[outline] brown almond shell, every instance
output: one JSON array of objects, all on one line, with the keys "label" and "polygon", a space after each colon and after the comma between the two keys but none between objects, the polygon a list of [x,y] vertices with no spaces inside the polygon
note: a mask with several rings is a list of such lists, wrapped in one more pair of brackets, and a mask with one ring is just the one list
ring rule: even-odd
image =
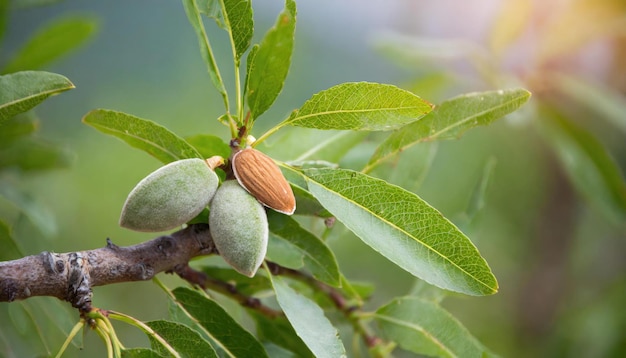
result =
[{"label": "brown almond shell", "polygon": [[263,153],[253,148],[246,148],[234,154],[232,158],[232,167],[234,175],[241,186],[258,200],[262,204],[276,211],[289,215],[294,213],[296,206],[296,202],[292,189],[279,168],[271,158]]}]

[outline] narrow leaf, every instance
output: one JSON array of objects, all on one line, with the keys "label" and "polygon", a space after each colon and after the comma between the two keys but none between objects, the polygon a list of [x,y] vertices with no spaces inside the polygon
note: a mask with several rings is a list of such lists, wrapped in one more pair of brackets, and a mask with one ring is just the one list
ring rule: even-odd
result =
[{"label": "narrow leaf", "polygon": [[23,257],[22,253],[14,239],[10,227],[4,221],[0,220],[0,246],[3,250],[0,250],[0,261],[5,261],[17,259]]},{"label": "narrow leaf", "polygon": [[102,109],[98,109],[90,112],[83,117],[82,121],[104,133],[112,135],[124,141],[133,147],[140,149],[146,152],[162,162],[167,163],[181,159],[192,158],[203,158],[198,151],[184,140],[157,123],[130,115],[125,113]]},{"label": "narrow leaf", "polygon": [[592,134],[570,122],[556,111],[543,108],[544,115],[540,124],[546,139],[554,149],[574,186],[581,195],[598,208],[609,218],[618,222],[622,222],[626,216],[626,183],[618,166],[602,144]]},{"label": "narrow leaf", "polygon": [[43,205],[30,195],[27,193],[17,189],[16,187],[9,185],[5,182],[0,184],[0,195],[10,202],[19,210],[26,215],[33,225],[39,229],[43,235],[49,238],[55,236],[58,230],[54,215]]},{"label": "narrow leaf", "polygon": [[82,45],[93,35],[97,28],[97,22],[95,18],[83,16],[79,17],[75,16],[71,16],[53,20],[53,21],[42,28],[35,34],[28,41],[18,52],[6,66],[2,72],[8,73],[26,70],[35,70],[47,65]]},{"label": "narrow leaf", "polygon": [[530,98],[530,92],[523,89],[511,89],[467,94],[459,96],[444,102],[438,106],[427,116],[421,120],[408,125],[389,136],[376,150],[364,171],[368,171],[381,161],[415,144],[426,141],[459,138],[466,130],[479,126],[487,125],[500,118],[516,110]]},{"label": "narrow leaf", "polygon": [[194,147],[200,153],[203,158],[208,158],[212,156],[218,155],[224,158],[228,158],[231,152],[229,145],[225,143],[223,139],[219,137],[211,135],[200,134],[184,138],[188,143]]},{"label": "narrow leaf", "polygon": [[[146,322],[146,324],[156,332],[160,336],[183,357],[218,357],[210,343],[203,339],[200,334],[183,324],[162,320]],[[164,355],[168,355],[168,351],[155,339],[151,339],[153,349],[157,350]]]},{"label": "narrow leaf", "polygon": [[20,113],[26,112],[37,105],[50,96],[73,88],[75,87],[66,77],[53,73],[41,71],[24,71],[16,73],[0,76],[0,116],[0,127],[8,119]]},{"label": "narrow leaf", "polygon": [[305,265],[315,278],[332,286],[338,287],[340,284],[340,275],[338,265],[335,257],[331,250],[317,237],[308,231],[302,228],[296,220],[286,215],[279,214],[272,211],[268,213],[268,221],[271,234],[288,243],[291,248],[299,253],[302,257]]},{"label": "narrow leaf", "polygon": [[254,51],[254,56],[249,56],[248,65],[247,93],[248,105],[253,119],[257,118],[271,106],[281,91],[290,66],[293,49],[296,20],[296,3],[292,0],[286,0],[284,9],[279,16],[274,26],[265,35],[259,46],[258,51]]},{"label": "narrow leaf", "polygon": [[4,123],[0,132],[0,149],[3,149],[13,144],[16,140],[34,132],[37,128],[37,122],[35,118],[32,114],[32,112],[26,112],[28,113],[19,114],[11,118]]},{"label": "narrow leaf", "polygon": [[308,169],[303,172],[309,177],[308,187],[310,192],[339,220],[371,247],[408,272],[432,284],[442,288],[471,295],[487,295],[497,292],[498,285],[489,267],[476,248],[466,236],[440,213],[414,194],[384,181],[354,171],[341,169]]},{"label": "narrow leaf", "polygon": [[276,297],[279,304],[298,335],[316,357],[346,357],[345,349],[338,335],[338,331],[325,316],[323,311],[316,303],[292,289],[281,277],[272,277]]},{"label": "narrow leaf", "polygon": [[232,43],[234,47],[235,51],[236,62],[238,63],[243,55],[250,45],[254,30],[253,14],[250,0],[223,0],[225,15],[225,20],[229,27],[229,31]]},{"label": "narrow leaf", "polygon": [[[294,329],[289,322],[284,316],[276,317],[269,317],[254,310],[248,310],[248,312],[256,324],[256,333],[258,337],[265,345],[267,350],[267,342],[271,342],[279,346],[291,350],[289,351],[297,352],[297,357],[313,357],[309,350],[305,344],[296,333]],[[267,353],[273,358],[275,357],[269,352]]]},{"label": "narrow leaf", "polygon": [[626,113],[626,96],[619,91],[599,83],[595,83],[571,76],[561,75],[557,75],[552,82],[557,85],[560,91],[564,93],[574,101],[585,106],[585,107],[609,121],[617,128],[626,133],[626,116],[623,114]]},{"label": "narrow leaf", "polygon": [[379,309],[374,316],[382,330],[385,337],[391,341],[397,342],[401,347],[414,353],[428,356],[447,357],[474,357],[478,358],[494,356],[475,338],[469,332],[464,326],[449,313],[434,302],[422,300],[414,297],[404,297],[396,299]]},{"label": "narrow leaf", "polygon": [[224,309],[215,302],[203,296],[197,292],[189,289],[179,287],[172,291],[175,296],[178,303],[210,334],[212,338],[219,342],[224,350],[230,355],[236,357],[268,357],[262,345],[255,338],[255,337],[238,324]]},{"label": "narrow leaf", "polygon": [[182,0],[189,21],[196,33],[199,43],[201,55],[205,63],[206,63],[209,75],[214,86],[222,96],[227,111],[229,109],[228,96],[211,47],[202,20],[198,6],[198,2],[195,0]]},{"label": "narrow leaf", "polygon": [[23,171],[36,171],[62,168],[66,168],[71,165],[73,157],[71,153],[65,148],[56,145],[35,137],[27,137],[15,142],[9,147],[5,149],[0,149],[0,168],[12,167],[17,168]]},{"label": "narrow leaf", "polygon": [[294,111],[291,115],[283,124],[310,128],[325,129],[378,131],[395,129],[415,121],[431,111],[432,105],[410,92],[391,85],[374,83],[359,82],[357,83],[344,83],[315,94],[312,98],[305,102],[299,110]]}]

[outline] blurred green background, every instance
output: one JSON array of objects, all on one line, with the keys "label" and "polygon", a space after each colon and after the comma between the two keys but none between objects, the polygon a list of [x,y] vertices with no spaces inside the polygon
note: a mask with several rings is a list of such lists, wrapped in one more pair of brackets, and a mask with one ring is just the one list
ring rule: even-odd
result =
[{"label": "blurred green background", "polygon": [[[626,88],[626,30],[600,32],[570,51],[563,51],[543,62],[536,42],[548,36],[550,19],[567,12],[569,2],[536,2],[527,13],[522,1],[475,0],[471,1],[300,1],[296,43],[289,76],[275,106],[258,120],[254,133],[257,137],[318,91],[346,81],[372,81],[400,85],[435,103],[464,92],[519,86],[532,90],[533,98],[521,111],[488,127],[472,130],[459,140],[418,145],[403,153],[400,159],[380,168],[374,173],[417,193],[463,229],[477,246],[499,280],[500,292],[487,298],[452,296],[443,303],[485,345],[505,357],[626,357],[626,234],[624,217],[607,215],[573,187],[535,122],[540,121],[538,102],[566,109],[567,117],[590,132],[607,148],[623,172],[626,165],[626,132],[601,114],[607,112],[556,93],[544,75],[564,71],[600,86],[616,96],[617,119],[626,122],[624,92]],[[129,191],[145,175],[160,166],[159,161],[81,123],[81,117],[94,108],[114,109],[158,122],[181,136],[207,132],[227,139],[228,131],[215,120],[223,113],[221,100],[211,85],[198,49],[197,41],[180,2],[157,0],[95,2],[70,0],[50,5],[11,9],[0,58],[3,64],[36,30],[58,16],[90,16],[98,22],[98,32],[86,45],[45,69],[67,76],[77,88],[46,101],[35,110],[41,121],[38,135],[67,147],[73,158],[70,168],[29,177],[19,184],[53,214],[58,232],[47,237],[23,219],[16,220],[14,229],[25,254],[93,249],[104,246],[108,237],[117,245],[130,245],[155,237],[118,228],[119,211]],[[17,356],[55,353],[77,314],[60,303],[52,313],[47,298],[35,298],[21,306],[1,304],[12,319],[1,322],[0,355]],[[347,277],[376,284],[370,309],[416,288],[415,279],[380,256],[338,224],[329,240]],[[113,285],[94,289],[94,306],[125,312],[145,321],[167,317],[166,298],[152,282]],[[210,38],[227,84],[232,86],[231,52],[225,33],[206,20]],[[254,1],[256,43],[272,24],[283,5],[281,1]],[[473,217],[466,215],[472,194],[488,163],[496,163],[482,210]],[[342,159],[342,166],[359,169],[383,135],[374,133]],[[88,332],[82,350],[71,349],[67,356],[104,355],[104,347],[93,332]],[[136,330],[120,324],[118,334],[127,346],[146,345],[148,339]],[[283,160],[299,149],[280,147],[280,135],[268,141],[265,149]],[[515,30],[515,19],[525,20],[519,35],[505,47],[494,32],[506,38],[507,24]],[[586,8],[581,14],[595,14],[592,10],[617,3],[606,0]],[[33,339],[29,311],[45,340]],[[610,10],[624,21],[626,11],[617,5]],[[10,205],[2,202],[0,213],[11,215]],[[577,39],[558,38],[553,42],[560,45]],[[175,277],[163,276],[169,284],[181,282]]]}]

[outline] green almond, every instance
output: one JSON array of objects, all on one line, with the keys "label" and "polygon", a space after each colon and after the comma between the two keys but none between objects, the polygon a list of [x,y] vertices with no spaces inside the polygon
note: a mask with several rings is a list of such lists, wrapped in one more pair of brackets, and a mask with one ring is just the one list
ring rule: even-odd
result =
[{"label": "green almond", "polygon": [[267,217],[264,207],[251,195],[234,180],[230,180],[223,183],[217,191],[210,205],[209,225],[211,234],[216,247],[223,259],[237,271],[249,277],[253,277],[265,258],[267,250],[269,231]]},{"label": "green almond", "polygon": [[191,158],[172,162],[158,169],[139,182],[129,195],[123,207],[120,219],[120,226],[136,231],[151,232],[166,231],[177,227],[187,222],[195,217],[209,204],[217,189],[219,181],[218,177],[205,161],[197,158]]}]

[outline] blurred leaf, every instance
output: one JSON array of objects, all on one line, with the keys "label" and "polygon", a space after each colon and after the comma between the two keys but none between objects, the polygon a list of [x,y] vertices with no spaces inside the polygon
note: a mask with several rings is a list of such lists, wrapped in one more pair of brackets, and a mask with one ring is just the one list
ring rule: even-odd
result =
[{"label": "blurred leaf", "polygon": [[23,71],[15,73],[0,76],[0,103],[0,126],[2,126],[6,120],[20,113],[26,112],[37,105],[50,96],[74,88],[74,86],[66,77],[53,73],[41,71]]},{"label": "blurred leaf", "polygon": [[297,354],[282,347],[272,343],[265,343],[264,346],[270,357],[275,358],[293,358],[302,357],[302,355]]},{"label": "blurred leaf", "polygon": [[495,157],[491,157],[485,164],[482,174],[475,187],[473,191],[467,208],[465,212],[466,216],[469,221],[473,220],[477,213],[481,211],[485,205],[485,201],[486,193],[493,176],[497,161]]},{"label": "blurred leaf", "polygon": [[[182,0],[188,19],[196,33],[199,43],[201,55],[205,63],[206,63],[209,75],[214,86],[222,96],[227,111],[228,109],[228,96],[225,87],[218,69],[216,61],[205,30],[199,10],[197,0]],[[202,3],[206,4],[206,1]]]},{"label": "blurred leaf", "polygon": [[299,156],[295,161],[314,160],[314,159],[323,160],[330,162],[337,163],[345,156],[347,152],[360,143],[368,136],[368,132],[341,131],[333,135],[326,134],[325,140],[317,143],[304,153]]},{"label": "blurred leaf", "polygon": [[256,275],[252,278],[242,275],[230,268],[222,268],[218,267],[204,266],[201,270],[211,279],[220,281],[223,283],[227,283],[234,286],[239,293],[250,296],[260,291],[271,289],[271,283],[267,278],[261,275]]},{"label": "blurred leaf", "polygon": [[164,358],[160,354],[153,350],[145,348],[131,348],[129,349],[123,349],[121,353],[121,357],[124,358]]},{"label": "blurred leaf", "polygon": [[356,83],[344,83],[320,92],[304,103],[300,109],[293,112],[289,118],[281,124],[321,129],[356,130],[374,131],[395,129],[415,121],[431,111],[431,105],[414,94],[391,85],[374,83],[360,82]]},{"label": "blurred leaf", "polygon": [[378,148],[363,171],[367,172],[383,160],[415,144],[425,141],[459,138],[466,130],[479,126],[486,125],[516,110],[530,98],[530,92],[523,89],[502,90],[465,94],[446,101],[436,108],[427,116],[421,120],[410,124],[391,134]]},{"label": "blurred leaf", "polygon": [[475,338],[469,332],[464,326],[449,313],[435,303],[412,297],[404,297],[396,299],[379,309],[374,316],[387,339],[397,342],[402,348],[418,354],[441,357],[490,357],[494,355],[490,352]]},{"label": "blurred leaf", "polygon": [[608,120],[619,129],[626,132],[626,97],[618,91],[602,85],[571,76],[561,74],[554,77],[554,82],[560,90],[576,102],[585,105],[588,109],[597,113]]},{"label": "blurred leaf", "polygon": [[281,91],[290,66],[293,49],[296,20],[296,3],[292,0],[285,0],[285,8],[279,15],[275,24],[265,35],[257,50],[248,62],[247,95],[249,109],[253,120],[257,118],[271,106]]},{"label": "blurred leaf", "polygon": [[196,0],[196,2],[199,13],[203,14],[209,17],[214,19],[220,28],[226,28],[222,14],[219,0]]},{"label": "blurred leaf", "polygon": [[[281,347],[288,349],[293,352],[296,352],[298,357],[313,357],[309,350],[305,344],[296,333],[294,329],[289,322],[284,316],[270,318],[253,310],[248,310],[250,315],[256,323],[256,330],[258,338],[263,342],[272,342]],[[268,352],[268,354],[273,358],[276,357],[269,352]]]},{"label": "blurred leaf", "polygon": [[486,295],[496,293],[499,286],[489,267],[476,248],[468,238],[440,213],[416,195],[401,188],[358,172],[341,169],[311,169],[303,171],[309,179],[308,187],[310,192],[339,220],[371,247],[408,272],[438,287],[470,295]]},{"label": "blurred leaf", "polygon": [[533,4],[531,0],[510,0],[501,3],[501,8],[499,12],[499,16],[495,16],[495,22],[490,32],[490,47],[492,51],[499,55],[521,35],[529,22]]},{"label": "blurred leaf", "polygon": [[375,37],[374,42],[375,46],[383,54],[394,61],[402,63],[414,68],[418,62],[430,61],[439,65],[443,61],[459,59],[468,60],[476,60],[484,57],[484,50],[475,43],[467,40],[459,39],[445,39],[430,37],[419,37],[392,32],[387,32],[379,34]]},{"label": "blurred leaf", "polygon": [[553,109],[543,108],[543,116],[541,124],[545,138],[555,151],[560,161],[577,191],[585,198],[595,205],[609,218],[618,222],[622,222],[626,216],[626,185],[619,168],[601,143],[587,131],[573,124]]},{"label": "blurred leaf", "polygon": [[31,8],[33,7],[49,5],[61,2],[63,0],[13,0],[12,2],[12,6],[16,8]]},{"label": "blurred leaf", "polygon": [[172,291],[175,296],[177,301],[206,331],[212,338],[219,342],[222,347],[229,355],[237,357],[268,357],[262,345],[255,338],[255,337],[243,328],[221,307],[213,301],[190,289],[179,287]]},{"label": "blurred leaf", "polygon": [[219,137],[211,135],[201,134],[190,136],[184,139],[197,150],[204,159],[208,158],[215,155],[218,155],[226,159],[230,156],[231,150],[228,144],[227,144]]},{"label": "blurred leaf", "polygon": [[290,249],[298,252],[301,256],[306,267],[316,279],[335,287],[340,286],[340,275],[338,265],[335,257],[331,250],[317,237],[308,231],[302,228],[296,220],[286,215],[280,214],[272,211],[268,211],[268,220],[271,235],[276,237],[289,243]]},{"label": "blurred leaf", "polygon": [[303,215],[316,216],[326,218],[332,216],[309,192],[296,185],[292,185],[292,189],[296,198],[296,208],[295,215]]},{"label": "blurred leaf", "polygon": [[325,316],[323,310],[314,302],[293,290],[281,277],[275,276],[271,278],[276,295],[277,300],[280,306],[298,335],[316,357],[346,357],[345,349],[339,337],[337,330]]},{"label": "blurred leaf", "polygon": [[237,65],[241,58],[250,45],[254,30],[253,14],[251,6],[250,0],[224,0],[225,20],[229,25],[230,29],[228,30],[235,51]]},{"label": "blurred leaf", "polygon": [[0,168],[16,167],[23,171],[47,170],[52,169],[66,168],[71,165],[73,156],[67,149],[60,147],[37,138],[28,137],[15,142],[9,147],[4,149],[0,149]]},{"label": "blurred leaf", "polygon": [[[155,331],[173,348],[183,357],[218,357],[210,343],[203,339],[197,332],[182,324],[163,320],[146,322],[146,324]],[[151,341],[152,348],[159,352],[163,355],[168,356],[169,352],[155,339],[148,335]]]},{"label": "blurred leaf", "polygon": [[33,225],[39,229],[44,236],[49,237],[54,237],[57,233],[57,227],[55,219],[52,213],[43,205],[30,195],[5,182],[0,185],[0,195],[13,204],[21,212],[27,216]]},{"label": "blurred leaf", "polygon": [[7,261],[16,259],[20,258],[24,256],[14,239],[10,228],[7,223],[0,219],[0,248],[3,248],[0,251],[0,261]]},{"label": "blurred leaf", "polygon": [[4,37],[5,31],[6,33],[9,5],[9,0],[0,0],[0,43],[1,43]]},{"label": "blurred leaf", "polygon": [[0,130],[0,150],[10,146],[16,140],[34,132],[38,126],[36,120],[31,111],[13,116],[2,125],[2,130]]},{"label": "blurred leaf", "polygon": [[54,20],[42,28],[35,34],[27,42],[3,69],[3,73],[8,73],[26,70],[35,70],[43,67],[73,50],[82,45],[93,35],[97,28],[97,23],[96,19],[85,16],[72,16]]},{"label": "blurred leaf", "polygon": [[374,169],[370,172],[365,172],[370,175],[385,180],[390,183],[401,187],[409,191],[416,193],[418,192],[431,169],[437,156],[439,146],[439,142],[427,142],[404,149],[395,156],[389,160],[381,162],[374,167],[366,167],[366,169]]},{"label": "blurred leaf", "polygon": [[133,147],[137,148],[146,152],[162,162],[167,163],[181,159],[192,158],[202,158],[202,155],[193,147],[184,140],[164,127],[154,122],[136,117],[125,113],[101,109],[97,109],[88,113],[83,117],[82,121],[104,133],[112,135],[121,139]]},{"label": "blurred leaf", "polygon": [[556,17],[542,31],[538,48],[538,66],[557,57],[568,55],[590,42],[599,39],[603,36],[615,34],[619,28],[624,28],[624,13],[626,9],[626,3],[622,0],[580,0],[561,3],[561,7],[556,7],[552,13]]},{"label": "blurred leaf", "polygon": [[445,298],[449,295],[449,291],[446,291],[430,284],[420,279],[416,279],[414,284],[408,292],[407,295],[415,297],[424,300],[436,303],[439,303]]}]

